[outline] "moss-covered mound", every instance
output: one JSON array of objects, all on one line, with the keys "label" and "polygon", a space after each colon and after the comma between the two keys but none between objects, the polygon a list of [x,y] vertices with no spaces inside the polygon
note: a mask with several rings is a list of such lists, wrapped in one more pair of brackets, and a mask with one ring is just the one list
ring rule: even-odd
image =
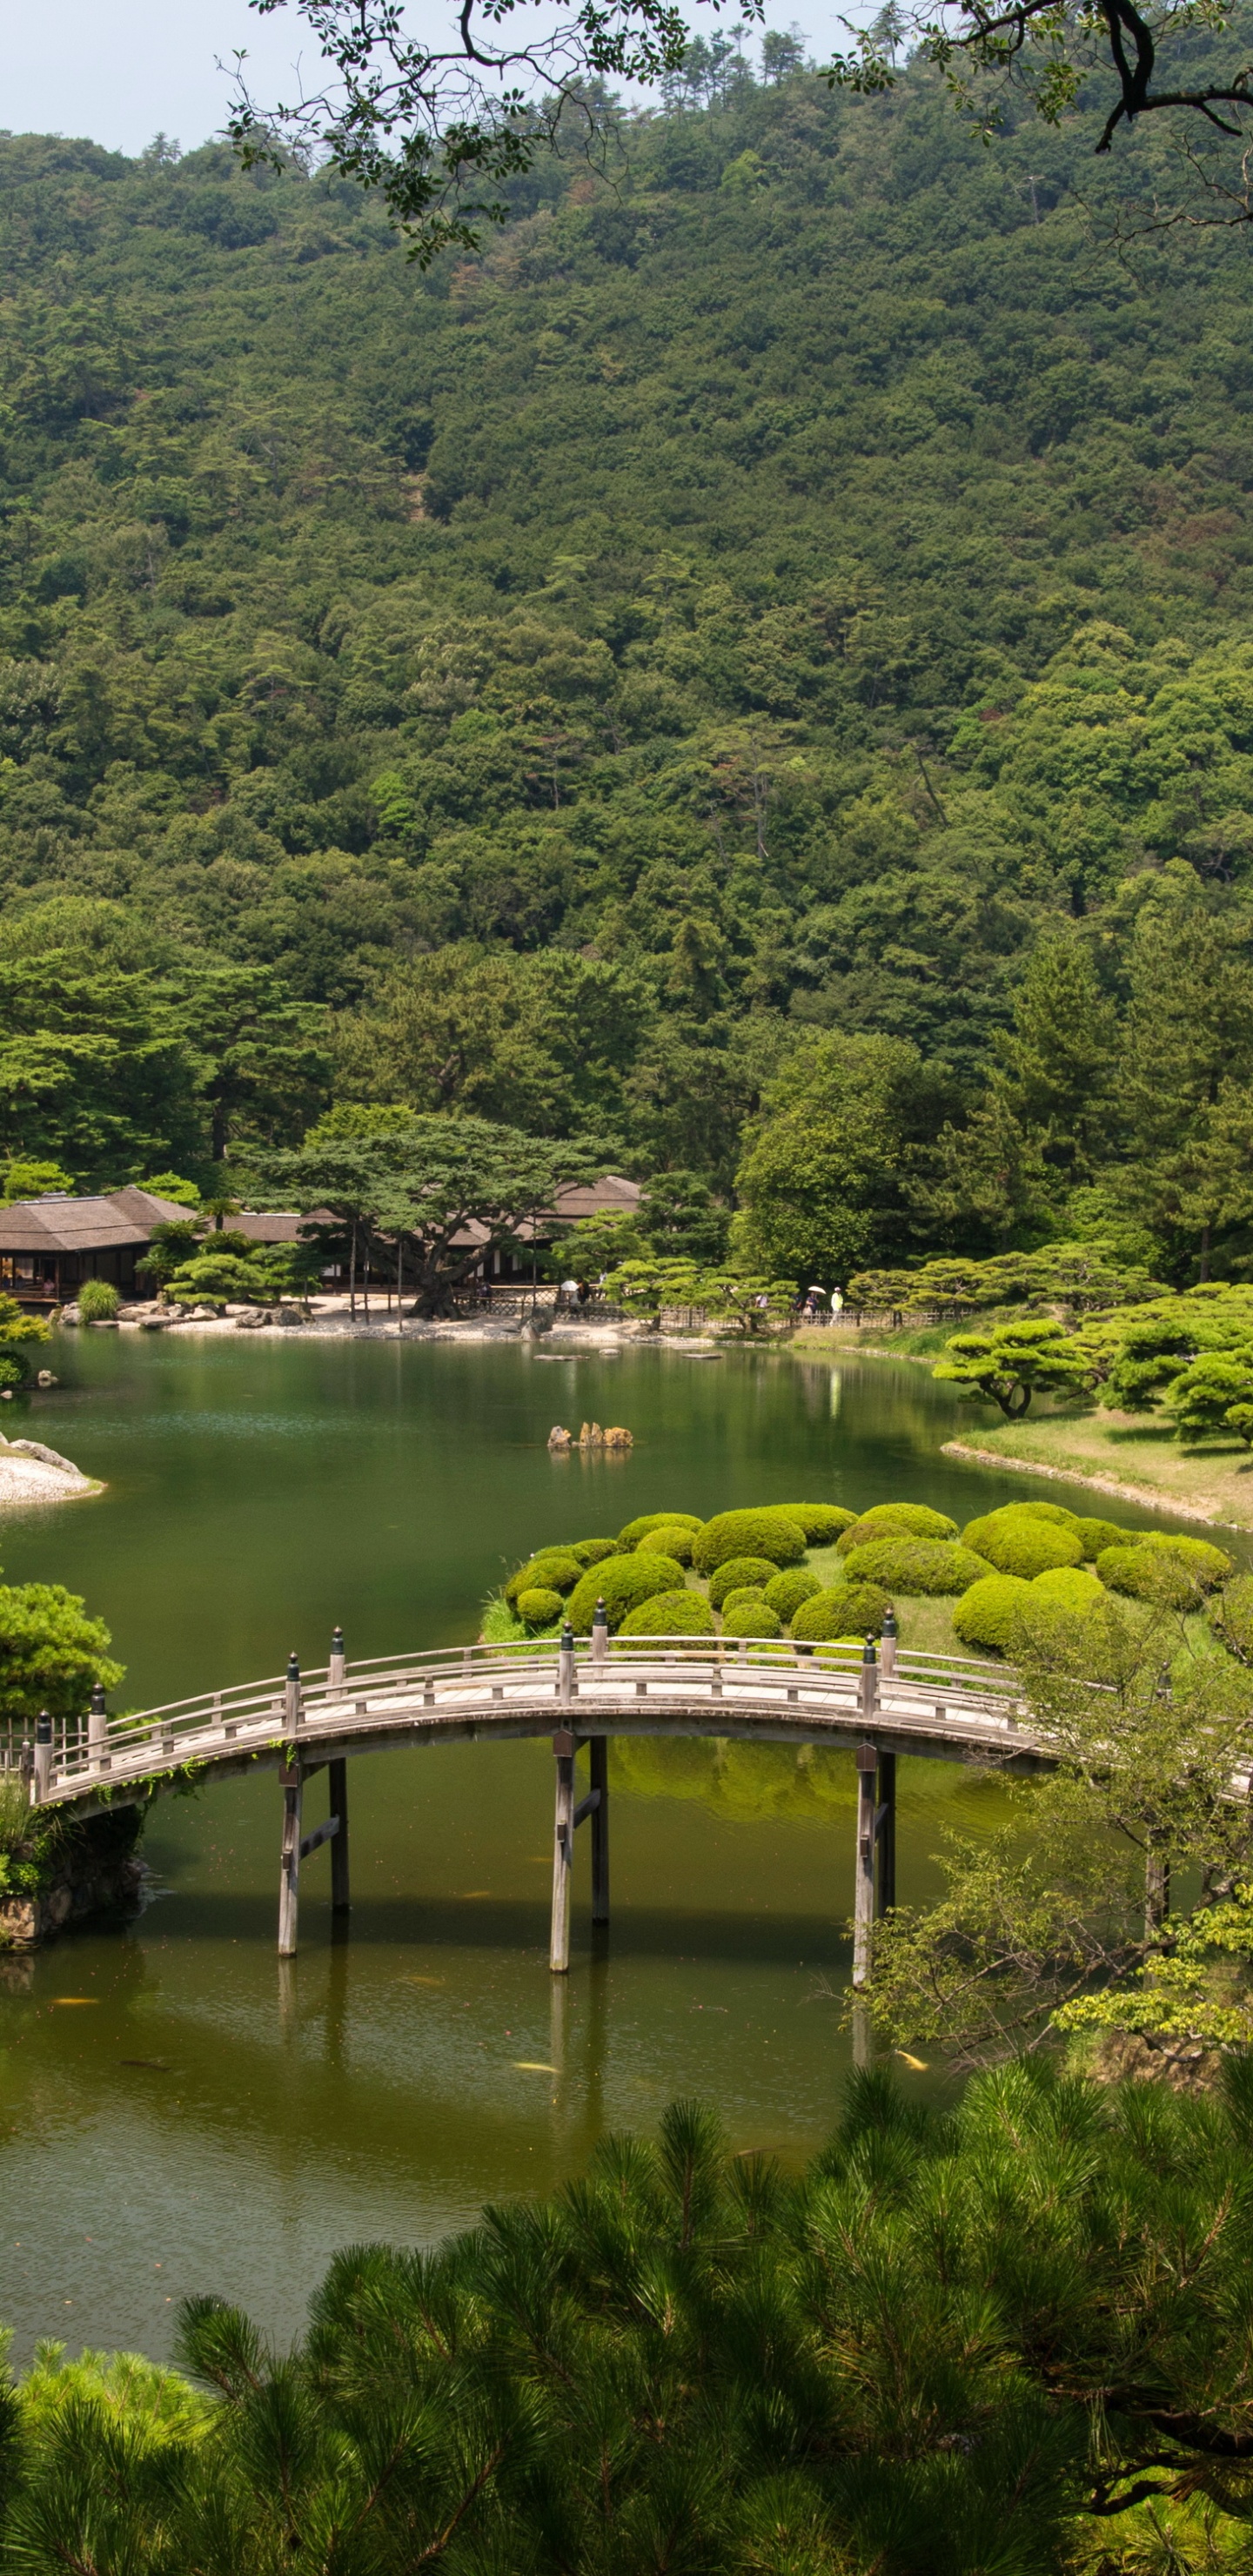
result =
[{"label": "moss-covered mound", "polygon": [[723,1638],[735,1640],[742,1638],[775,1639],[782,1637],[783,1623],[766,1602],[763,1595],[741,1593],[734,1611],[729,1603],[723,1614]]},{"label": "moss-covered mound", "polygon": [[766,1508],[727,1511],[714,1517],[699,1529],[692,1557],[698,1572],[709,1577],[730,1558],[751,1555],[769,1559],[776,1568],[800,1562],[807,1544],[803,1528],[780,1511]]},{"label": "moss-covered mound", "polygon": [[883,1623],[891,1604],[886,1591],[871,1582],[857,1581],[824,1588],[801,1605],[791,1621],[793,1639],[805,1642],[827,1642],[840,1638],[882,1634]]},{"label": "moss-covered mound", "polygon": [[1033,1583],[1011,1574],[1000,1573],[982,1578],[956,1603],[952,1615],[954,1629],[961,1642],[975,1650],[1005,1652],[1017,1632],[1019,1620],[1032,1600]]},{"label": "moss-covered mound", "polygon": [[585,1570],[571,1550],[566,1548],[553,1548],[538,1552],[511,1576],[505,1586],[505,1599],[515,1607],[522,1590],[544,1587],[563,1594],[573,1590]]},{"label": "moss-covered mound", "polygon": [[691,1563],[695,1534],[684,1523],[668,1522],[655,1529],[645,1533],[639,1543],[638,1553],[658,1553],[667,1555],[675,1561],[686,1565]]},{"label": "moss-covered mound", "polygon": [[1125,1543],[1131,1534],[1121,1526],[1100,1518],[1080,1516],[1076,1524],[1083,1547],[1085,1563],[1094,1563],[1105,1548]]},{"label": "moss-covered mound", "polygon": [[519,1592],[515,1606],[518,1616],[528,1628],[538,1629],[550,1626],[559,1616],[563,1608],[562,1597],[556,1590],[540,1587],[528,1587]]},{"label": "moss-covered mound", "polygon": [[647,1600],[684,1588],[684,1569],[673,1560],[654,1554],[644,1555],[637,1553],[608,1560],[583,1574],[568,1602],[568,1616],[577,1635],[590,1635],[598,1597],[603,1594],[610,1631],[617,1631],[629,1612]]},{"label": "moss-covered mound", "polygon": [[618,1534],[618,1547],[632,1552],[652,1530],[665,1526],[681,1526],[694,1533],[703,1526],[699,1517],[675,1511],[664,1511],[640,1516],[628,1522]]},{"label": "moss-covered mound", "polygon": [[956,1539],[958,1525],[948,1517],[925,1506],[901,1502],[874,1506],[847,1526],[837,1543],[839,1552],[845,1556],[858,1546],[895,1534],[937,1542]]},{"label": "moss-covered mound", "polygon": [[889,1592],[921,1595],[960,1595],[990,1570],[988,1561],[956,1541],[913,1540],[904,1535],[880,1537],[851,1551],[845,1563],[849,1580],[867,1580],[883,1586]]},{"label": "moss-covered mound", "polygon": [[721,1615],[725,1626],[727,1622],[734,1623],[741,1609],[752,1603],[765,1601],[764,1586],[758,1584],[749,1586],[739,1586],[725,1594],[721,1607]]},{"label": "moss-covered mound", "polygon": [[1105,1548],[1097,1559],[1096,1571],[1103,1585],[1124,1596],[1159,1603],[1182,1610],[1197,1606],[1201,1598],[1216,1589],[1231,1569],[1231,1560],[1220,1550],[1206,1542],[1151,1533],[1133,1543]]},{"label": "moss-covered mound", "polygon": [[786,1625],[790,1623],[802,1603],[816,1596],[822,1588],[817,1576],[805,1567],[782,1570],[764,1584],[764,1599]]},{"label": "moss-covered mound", "polygon": [[1065,1567],[1048,1570],[1032,1580],[1030,1588],[1033,1596],[1056,1605],[1069,1612],[1086,1613],[1107,1600],[1108,1594],[1095,1573],[1081,1567]]},{"label": "moss-covered mound", "polygon": [[1010,1508],[1023,1511],[1076,1533],[1080,1530],[1079,1516],[1058,1504],[1028,1496],[1018,1499]]},{"label": "moss-covered mound", "polygon": [[803,1530],[808,1545],[823,1547],[833,1544],[844,1530],[852,1525],[857,1517],[852,1511],[834,1505],[809,1503],[795,1504],[788,1503],[777,1507]]},{"label": "moss-covered mound", "polygon": [[656,1594],[626,1614],[618,1630],[620,1636],[714,1636],[716,1627],[714,1616],[704,1596],[689,1588]]},{"label": "moss-covered mound", "polygon": [[618,1540],[609,1538],[589,1538],[572,1544],[569,1551],[584,1569],[607,1559],[620,1552]]},{"label": "moss-covered mound", "polygon": [[734,1590],[746,1587],[764,1589],[778,1571],[774,1561],[761,1556],[734,1556],[719,1566],[709,1579],[709,1598],[715,1609],[720,1609],[727,1596]]},{"label": "moss-covered mound", "polygon": [[987,1561],[996,1571],[1028,1581],[1049,1569],[1081,1563],[1085,1549],[1077,1532],[1020,1505],[1010,1505],[971,1521],[962,1532],[962,1544]]}]

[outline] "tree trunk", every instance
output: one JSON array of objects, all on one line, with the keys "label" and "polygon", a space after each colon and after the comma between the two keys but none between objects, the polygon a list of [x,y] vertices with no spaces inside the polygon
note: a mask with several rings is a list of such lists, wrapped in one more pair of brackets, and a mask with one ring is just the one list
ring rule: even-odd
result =
[{"label": "tree trunk", "polygon": [[1150,1943],[1160,1934],[1169,1918],[1170,1910],[1170,1860],[1159,1848],[1156,1837],[1150,1837],[1146,1853],[1145,1884],[1145,1940]]},{"label": "tree trunk", "polygon": [[355,1319],[357,1232],[356,1219],[352,1219],[350,1233],[350,1317]]},{"label": "tree trunk", "polygon": [[1211,1227],[1208,1221],[1202,1226],[1199,1260],[1199,1282],[1208,1282],[1210,1278],[1211,1236]]}]

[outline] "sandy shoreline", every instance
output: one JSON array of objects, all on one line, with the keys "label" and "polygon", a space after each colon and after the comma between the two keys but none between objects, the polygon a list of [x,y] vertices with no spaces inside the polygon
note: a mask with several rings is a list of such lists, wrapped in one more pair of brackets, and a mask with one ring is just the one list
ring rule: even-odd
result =
[{"label": "sandy shoreline", "polygon": [[1207,1508],[1167,1492],[1121,1481],[1100,1474],[1086,1473],[1073,1466],[1048,1464],[955,1441],[943,1443],[941,1454],[1002,1470],[1076,1484],[1147,1509],[1211,1526],[1242,1530],[1247,1524],[1223,1517],[1220,1507]]},{"label": "sandy shoreline", "polygon": [[24,1508],[34,1503],[56,1503],[103,1492],[103,1481],[86,1476],[75,1464],[40,1443],[21,1440],[10,1442],[0,1437],[0,1507]]}]

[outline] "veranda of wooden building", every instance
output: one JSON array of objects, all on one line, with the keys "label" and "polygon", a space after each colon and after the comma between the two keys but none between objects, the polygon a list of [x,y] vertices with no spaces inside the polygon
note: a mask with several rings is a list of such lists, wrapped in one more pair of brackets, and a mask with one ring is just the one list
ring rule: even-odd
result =
[{"label": "veranda of wooden building", "polygon": [[128,1300],[151,1293],[137,1275],[137,1265],[159,1223],[187,1221],[190,1211],[134,1184],[105,1195],[78,1197],[68,1193],[57,1193],[0,1207],[0,1288],[29,1310],[44,1311],[69,1302],[88,1279],[110,1282]]}]

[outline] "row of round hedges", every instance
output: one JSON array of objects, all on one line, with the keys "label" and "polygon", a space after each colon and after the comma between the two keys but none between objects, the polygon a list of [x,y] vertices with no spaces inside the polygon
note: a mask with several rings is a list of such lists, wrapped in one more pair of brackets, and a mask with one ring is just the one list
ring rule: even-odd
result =
[{"label": "row of round hedges", "polygon": [[789,1504],[774,1507],[802,1529],[808,1546],[825,1547],[837,1542],[842,1532],[852,1526],[857,1516],[852,1511],[837,1506],[811,1503]]},{"label": "row of round hedges", "polygon": [[956,1541],[947,1542],[912,1539],[902,1535],[882,1537],[851,1551],[844,1562],[849,1580],[868,1580],[894,1592],[943,1596],[960,1594],[991,1569],[987,1561]]},{"label": "row of round hedges", "polygon": [[549,1549],[534,1556],[515,1572],[505,1585],[505,1599],[515,1608],[520,1595],[526,1589],[545,1588],[561,1594],[574,1590],[585,1570],[571,1549]]},{"label": "row of round hedges", "polygon": [[642,1515],[628,1522],[618,1534],[617,1544],[622,1550],[630,1552],[637,1548],[642,1540],[652,1532],[663,1527],[680,1526],[694,1534],[703,1526],[700,1517],[675,1511],[668,1511]]},{"label": "row of round hedges", "polygon": [[769,1606],[787,1625],[805,1601],[813,1597],[823,1588],[817,1576],[806,1567],[782,1570],[764,1583],[763,1596]]},{"label": "row of round hedges", "polygon": [[776,1568],[799,1563],[807,1548],[804,1529],[780,1510],[765,1508],[756,1510],[733,1510],[715,1516],[700,1528],[693,1546],[693,1562],[699,1574],[709,1577],[729,1559],[751,1555],[769,1560]]},{"label": "row of round hedges", "polygon": [[638,1553],[645,1554],[653,1553],[664,1554],[685,1565],[691,1564],[695,1534],[684,1522],[667,1522],[645,1534],[639,1542]]},{"label": "row of round hedges", "polygon": [[1060,1524],[1052,1516],[1018,1506],[1008,1506],[973,1520],[962,1532],[961,1544],[986,1561],[997,1572],[1029,1581],[1046,1570],[1082,1564],[1084,1551],[1077,1532]]}]

